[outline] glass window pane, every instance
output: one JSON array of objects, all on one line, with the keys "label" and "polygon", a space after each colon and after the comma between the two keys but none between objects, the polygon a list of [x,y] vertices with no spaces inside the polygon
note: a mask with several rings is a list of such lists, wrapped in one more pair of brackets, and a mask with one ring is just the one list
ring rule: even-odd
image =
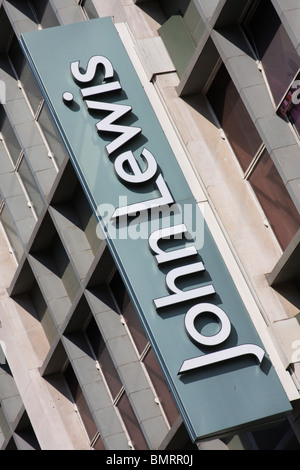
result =
[{"label": "glass window pane", "polygon": [[294,106],[289,113],[289,116],[291,121],[295,128],[298,133],[299,139],[300,137],[300,104],[295,106]]},{"label": "glass window pane", "polygon": [[156,391],[156,393],[159,399],[168,419],[170,425],[172,426],[177,418],[179,414],[176,406],[170,391],[168,387],[158,362],[152,349],[150,349],[147,353],[144,359],[144,363],[153,385]]},{"label": "glass window pane", "polygon": [[22,71],[21,76],[19,77],[21,82],[23,86],[28,99],[35,114],[43,98],[40,90],[36,82],[33,74],[27,62],[25,62]]},{"label": "glass window pane", "polygon": [[41,213],[44,203],[41,195],[34,179],[33,175],[24,156],[17,172],[20,174],[21,178],[30,200],[33,204],[34,209],[37,215]]},{"label": "glass window pane", "polygon": [[272,93],[277,107],[286,93],[298,71],[300,63],[298,55],[275,9],[270,1],[262,0],[249,23],[250,34],[259,58],[261,60]]},{"label": "glass window pane", "polygon": [[102,440],[100,436],[99,436],[96,441],[93,445],[93,449],[96,450],[106,450],[106,449]]},{"label": "glass window pane", "polygon": [[0,112],[0,131],[2,134],[6,145],[10,155],[15,165],[21,153],[21,147],[16,136],[14,131],[6,114],[2,106],[1,105]]},{"label": "glass window pane", "polygon": [[249,180],[264,211],[282,248],[285,249],[296,233],[300,226],[300,216],[274,164],[267,151],[265,151],[249,179]]},{"label": "glass window pane", "polygon": [[129,401],[125,393],[124,392],[117,405],[126,428],[132,442],[135,450],[147,450],[148,447],[137,420]]},{"label": "glass window pane", "polygon": [[19,262],[22,256],[23,252],[23,247],[20,240],[15,227],[8,211],[5,205],[0,215],[0,219],[7,237],[13,250],[17,261]]},{"label": "glass window pane", "polygon": [[57,232],[51,242],[49,249],[49,253],[51,253],[51,257],[55,264],[58,274],[71,301],[73,300],[78,291],[79,287],[79,281],[75,273],[71,262],[58,233]]},{"label": "glass window pane", "polygon": [[43,329],[50,345],[54,342],[57,334],[56,327],[53,321],[52,316],[48,308],[47,304],[41,291],[36,281],[34,281],[30,290],[29,294],[35,310],[37,317],[40,322]]},{"label": "glass window pane", "polygon": [[16,37],[14,37],[8,53],[14,67],[17,75],[20,81],[21,82],[34,113],[36,112],[42,100],[42,95],[32,72],[25,58],[18,41]]},{"label": "glass window pane", "polygon": [[148,340],[144,331],[142,324],[132,303],[127,292],[126,292],[125,296],[124,307],[122,313],[125,319],[136,346],[140,354],[143,352],[148,343]]},{"label": "glass window pane", "polygon": [[100,332],[97,323],[93,317],[86,330],[86,333],[89,340],[94,353],[98,361],[102,371],[112,395],[113,399],[118,395],[122,387],[122,383],[120,379],[111,357],[103,339]]},{"label": "glass window pane", "polygon": [[43,28],[51,27],[55,26],[59,26],[59,22],[55,14],[50,2],[47,0],[31,0],[39,23],[43,26]]},{"label": "glass window pane", "polygon": [[253,431],[252,435],[259,450],[299,450],[300,448],[299,443],[296,437],[293,429],[290,424],[288,420],[283,421],[285,422],[280,422],[276,425],[271,427],[267,430],[261,430]]},{"label": "glass window pane", "polygon": [[114,297],[116,301],[121,312],[125,319],[130,332],[137,348],[140,354],[144,351],[145,348],[148,343],[148,340],[144,331],[142,324],[134,307],[126,290],[123,282],[119,273],[117,271],[110,284]]},{"label": "glass window pane", "polygon": [[98,431],[97,427],[94,421],[91,413],[83,394],[71,365],[69,364],[64,374],[65,378],[67,382],[75,404],[76,404],[77,408],[90,440],[94,438]]},{"label": "glass window pane", "polygon": [[38,123],[39,123],[55,159],[56,163],[60,166],[66,157],[67,153],[59,134],[55,126],[54,122],[46,105],[44,103],[42,110],[38,119]]},{"label": "glass window pane", "polygon": [[259,135],[243,102],[224,64],[222,64],[207,94],[207,96],[219,122],[224,131],[239,162],[243,170],[246,171],[262,144],[262,140]]},{"label": "glass window pane", "polygon": [[98,18],[99,16],[93,4],[92,0],[86,0],[83,5],[83,7],[89,19]]}]

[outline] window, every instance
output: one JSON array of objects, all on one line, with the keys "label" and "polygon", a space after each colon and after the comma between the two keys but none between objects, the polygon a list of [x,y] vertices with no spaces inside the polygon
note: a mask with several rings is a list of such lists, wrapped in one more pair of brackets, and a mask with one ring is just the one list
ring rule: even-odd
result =
[{"label": "window", "polygon": [[43,135],[46,146],[49,152],[54,156],[53,163],[56,168],[56,163],[59,168],[65,159],[67,154],[65,148],[55,125],[48,109],[45,103],[40,89],[31,70],[29,65],[22,52],[18,39],[14,36],[8,52],[8,56],[15,73],[17,77],[20,81],[24,90],[27,99],[31,108],[32,113],[39,129]]},{"label": "window", "polygon": [[140,320],[125,288],[124,284],[118,271],[116,271],[110,283],[110,287],[117,305],[125,320],[133,340],[140,355],[140,359],[146,370],[153,387],[163,409],[170,426],[172,426],[179,414],[171,393],[166,382],[162,371],[153,351],[150,346]]},{"label": "window", "polygon": [[35,181],[33,175],[27,162],[24,156],[23,157],[18,168],[18,172],[21,178],[22,182],[24,186],[31,204],[36,214],[39,215],[43,208],[44,204],[42,198]]},{"label": "window", "polygon": [[169,389],[164,378],[163,374],[158,362],[152,349],[150,348],[145,355],[143,362],[145,366],[160,402],[170,425],[172,427],[179,415],[179,413]]},{"label": "window", "polygon": [[47,0],[29,0],[29,2],[34,13],[36,17],[37,23],[41,25],[44,28],[56,26],[59,26],[59,22],[55,14],[50,2]]},{"label": "window", "polygon": [[126,428],[130,437],[135,450],[148,450],[148,447],[144,438],[137,420],[131,406],[127,396],[124,392],[117,403],[117,407],[121,415]]},{"label": "window", "polygon": [[15,226],[11,217],[5,205],[2,205],[0,212],[0,220],[2,224],[4,230],[14,255],[17,262],[20,262],[21,258],[23,254],[23,248]]},{"label": "window", "polygon": [[242,101],[224,64],[222,64],[207,93],[207,97],[218,120],[239,162],[244,174],[244,178],[250,183],[282,248],[285,249],[296,233],[300,225],[300,216],[286,188],[251,119],[247,110]]},{"label": "window", "polygon": [[[27,162],[23,151],[18,140],[11,124],[4,110],[3,105],[0,108],[0,131],[2,135],[2,149],[4,150],[1,154],[1,162],[2,168],[7,167],[7,172],[14,170],[17,177],[23,190],[29,206],[31,208],[33,216],[36,218],[40,214],[44,204],[43,200],[31,170]],[[11,169],[8,168],[10,165]]]},{"label": "window", "polygon": [[79,287],[79,282],[77,277],[74,271],[73,266],[66,251],[62,242],[57,232],[52,240],[50,245],[47,249],[48,255],[54,263],[57,270],[57,274],[59,278],[62,282],[67,293],[71,301],[73,301],[78,291]]},{"label": "window", "polygon": [[286,248],[299,228],[300,224],[300,216],[291,199],[274,164],[267,151],[264,150],[257,164],[249,177],[249,181],[264,211],[265,212],[277,238],[283,248]]},{"label": "window", "polygon": [[3,105],[0,108],[0,131],[2,135],[3,141],[8,151],[12,161],[15,166],[18,161],[21,154],[21,147],[15,134],[12,126],[4,110]]},{"label": "window", "polygon": [[148,447],[136,417],[129,400],[125,392],[124,388],[114,364],[94,318],[92,318],[89,323],[85,331],[95,357],[99,364],[107,385],[112,397],[113,402],[119,411],[128,434],[133,444],[135,450],[143,450],[148,449]]},{"label": "window", "polygon": [[261,62],[266,79],[278,113],[292,124],[299,139],[300,137],[300,118],[299,103],[294,101],[296,80],[300,77],[299,71],[300,63],[299,56],[278,15],[270,0],[256,1],[244,24],[244,28],[258,58]]},{"label": "window", "polygon": [[298,138],[300,139],[300,73],[299,73],[281,104],[278,111],[281,116],[286,119],[290,121],[294,128],[296,132]]},{"label": "window", "polygon": [[230,143],[243,170],[246,171],[261,147],[262,141],[237,90],[224,64],[222,64],[207,94],[207,96],[216,116],[224,131]]},{"label": "window", "polygon": [[86,430],[88,436],[90,440],[91,446],[97,450],[105,450],[105,447],[99,435],[98,430],[81,389],[72,367],[69,363],[64,373],[64,376],[67,383],[75,404],[80,415],[83,424]]},{"label": "window", "polygon": [[16,36],[14,36],[10,47],[8,52],[8,56],[15,71],[16,75],[22,84],[28,100],[32,109],[34,115],[36,115],[41,104],[43,99],[41,92],[38,86],[31,70],[24,56]]},{"label": "window", "polygon": [[58,132],[55,124],[48,109],[47,105],[43,102],[40,107],[40,111],[36,118],[37,122],[40,127],[52,153],[59,167],[61,166],[65,159],[67,155],[67,153],[63,143]]},{"label": "window", "polygon": [[120,392],[123,386],[116,369],[114,365],[105,343],[101,335],[98,327],[96,322],[94,318],[92,318],[89,323],[86,329],[86,334],[96,358],[101,368],[101,370],[105,378],[112,396],[113,400],[115,400]]},{"label": "window", "polygon": [[299,104],[295,104],[293,105],[288,113],[288,117],[290,121],[293,125],[297,133],[299,140],[300,138],[300,102]]},{"label": "window", "polygon": [[148,344],[148,340],[145,333],[141,323],[135,309],[125,288],[124,284],[118,271],[117,270],[110,283],[110,287],[118,307],[125,320],[134,342],[139,353],[142,354]]},{"label": "window", "polygon": [[271,1],[272,0],[259,0],[255,5],[244,24],[245,30],[261,63],[273,97],[277,108],[289,89],[299,70],[299,57]]},{"label": "window", "polygon": [[79,0],[79,4],[82,8],[88,19],[92,19],[100,17],[99,16],[97,12],[95,6],[94,8],[93,1],[91,0]]},{"label": "window", "polygon": [[300,446],[296,436],[287,419],[269,428],[255,431],[251,433],[246,434],[242,434],[240,437],[242,442],[245,446],[245,450],[273,450],[277,451],[288,450],[300,450]]}]

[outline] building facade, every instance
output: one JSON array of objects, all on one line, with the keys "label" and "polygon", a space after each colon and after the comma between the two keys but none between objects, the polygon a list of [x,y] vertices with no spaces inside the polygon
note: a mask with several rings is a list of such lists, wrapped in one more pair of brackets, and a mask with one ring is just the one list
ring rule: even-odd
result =
[{"label": "building facade", "polygon": [[[300,69],[299,3],[294,0],[0,0],[0,224],[0,323],[0,450],[243,450],[291,450],[300,448]],[[242,383],[247,372],[259,375],[251,362],[217,370],[192,380],[172,376],[168,347],[181,348],[176,336],[169,338],[166,329],[160,338],[150,308],[143,308],[143,298],[152,287],[151,269],[148,286],[143,283],[148,258],[132,243],[128,249],[130,257],[104,235],[81,166],[75,166],[71,138],[83,147],[90,128],[68,133],[60,116],[76,121],[82,116],[68,88],[59,90],[64,99],[57,108],[49,83],[65,79],[59,65],[51,78],[41,62],[66,60],[68,67],[72,60],[67,54],[76,40],[88,48],[98,25],[104,25],[97,48],[107,71],[110,65],[104,52],[123,47],[129,60],[123,68],[134,71],[140,84],[141,102],[131,109],[128,124],[132,132],[144,111],[145,148],[155,127],[153,141],[160,131],[172,151],[171,160],[157,162],[175,195],[187,187],[212,236],[212,245],[218,256],[208,253],[207,267],[212,257],[211,282],[220,287],[216,294],[240,299],[251,321],[245,325],[243,315],[225,335],[227,318],[216,305],[208,311],[220,318],[221,330],[199,337],[220,338],[233,349],[253,326],[268,357],[268,368],[264,357],[260,371],[263,381],[256,392],[262,403],[270,402],[276,411],[257,410],[259,417],[243,418],[243,426],[234,415],[234,396],[239,386],[251,389],[251,383]],[[184,390],[200,383],[216,403],[192,402],[198,420],[206,421],[206,408],[214,422],[225,408],[230,410],[227,427],[195,434]],[[135,86],[124,88],[123,71],[116,68],[119,81],[108,81],[107,89],[96,89],[106,100],[106,111],[116,112],[112,93],[122,92],[120,103],[135,95]],[[148,152],[143,155],[149,166],[143,172],[133,167],[127,151],[121,165],[114,167],[119,179],[132,183],[139,174],[139,184],[156,164]],[[72,86],[80,84],[82,98],[95,94],[86,87],[88,72],[74,66]],[[187,286],[175,287],[175,281],[186,271],[176,271],[173,264],[173,281],[166,276],[166,285],[174,295],[183,295]],[[195,317],[191,322],[192,307],[179,337],[196,337]],[[95,183],[110,191],[109,167],[102,165]],[[230,384],[232,403],[219,401],[228,376],[237,381]],[[241,391],[238,399],[247,416],[253,415],[250,397]],[[164,254],[148,233],[149,243],[156,255]],[[113,121],[97,129],[111,134]],[[139,263],[140,274],[130,277],[132,266]],[[146,114],[145,94],[154,114]],[[279,395],[286,398],[289,407],[279,404]],[[88,111],[100,109],[86,100]],[[169,312],[166,323],[177,325]],[[124,166],[131,163],[132,174]],[[110,157],[108,139],[104,139]],[[176,322],[182,320],[178,311]]]}]

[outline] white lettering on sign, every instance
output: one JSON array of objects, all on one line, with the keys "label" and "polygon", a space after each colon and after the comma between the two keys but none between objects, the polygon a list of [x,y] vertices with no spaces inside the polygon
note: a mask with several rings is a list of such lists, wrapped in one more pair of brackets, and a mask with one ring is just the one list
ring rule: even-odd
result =
[{"label": "white lettering on sign", "polygon": [[152,199],[138,203],[136,203],[116,209],[112,216],[113,219],[127,215],[134,215],[138,212],[141,212],[146,210],[164,206],[174,203],[174,201],[163,177],[160,173],[155,182],[156,187],[158,188],[161,195],[160,197]]},{"label": "white lettering on sign", "polygon": [[109,155],[116,151],[136,136],[141,133],[141,128],[131,126],[127,126],[115,124],[115,122],[133,110],[130,106],[117,104],[86,100],[86,104],[88,110],[107,111],[111,113],[108,116],[104,118],[96,124],[97,130],[100,132],[114,133],[121,134],[116,139],[106,146],[106,150]]},{"label": "white lettering on sign", "polygon": [[186,290],[184,291],[178,288],[175,283],[178,278],[184,276],[205,271],[204,265],[201,261],[196,263],[190,264],[180,267],[174,268],[167,273],[166,278],[166,284],[168,289],[172,294],[162,298],[153,300],[157,309],[160,308],[180,303],[213,294],[215,294],[215,290],[212,285]]},{"label": "white lettering on sign", "polygon": [[198,253],[195,246],[191,246],[179,249],[173,250],[170,252],[166,252],[158,247],[158,241],[164,238],[168,239],[172,236],[181,235],[189,232],[184,224],[180,224],[172,227],[166,227],[168,228],[158,230],[152,233],[149,238],[149,245],[152,252],[155,253],[155,257],[158,264],[167,262],[186,257],[193,256],[197,255]]},{"label": "white lettering on sign", "polygon": [[[99,55],[91,58],[88,62],[86,71],[80,71],[80,61],[71,62],[71,73],[74,80],[80,87],[81,96],[84,101],[89,112],[109,113],[95,125],[98,133],[118,134],[106,147],[108,156],[115,155],[114,168],[117,177],[123,185],[140,186],[149,182],[160,193],[158,197],[120,207],[113,212],[111,218],[116,219],[125,216],[134,216],[138,212],[147,211],[154,208],[166,208],[175,202],[163,176],[159,171],[156,158],[148,149],[144,148],[140,155],[141,161],[137,160],[132,151],[124,151],[117,156],[114,154],[135,138],[142,132],[142,128],[115,123],[133,111],[131,106],[103,101],[99,101],[109,93],[123,90],[119,81],[114,81],[114,69],[110,61],[105,57]],[[188,337],[195,345],[210,347],[218,346],[226,341],[231,333],[231,322],[226,313],[219,307],[206,301],[199,303],[199,299],[206,298],[216,293],[213,283],[194,288],[186,289],[180,289],[176,284],[179,278],[187,278],[192,274],[198,274],[200,278],[206,270],[203,263],[199,261],[193,261],[186,264],[171,268],[167,273],[165,279],[168,295],[152,300],[157,310],[194,300],[198,302],[187,311],[184,320],[184,326]],[[182,248],[175,247],[171,250],[165,251],[158,246],[161,240],[175,238],[180,236],[190,242],[192,238],[185,224],[179,224],[151,232],[148,240],[149,248],[159,265],[198,256],[198,252],[195,245],[190,244]],[[182,374],[202,367],[247,355],[255,356],[260,364],[266,354],[260,346],[249,344],[245,344],[202,355],[198,357],[184,360],[178,373]],[[208,336],[199,332],[196,326],[196,321],[199,317],[204,315],[213,317],[218,320],[219,330],[216,334]],[[70,106],[74,98],[73,94],[66,91],[63,95],[63,100],[66,105]],[[93,84],[98,72],[100,84]],[[141,169],[146,165],[146,169]]]},{"label": "white lettering on sign", "polygon": [[[114,165],[117,176],[123,181],[130,183],[142,183],[146,182],[150,180],[154,177],[157,172],[158,165],[154,156],[147,149],[143,149],[141,156],[147,163],[147,170],[143,171],[141,170],[139,165],[132,152],[131,151],[123,153],[116,158]],[[128,173],[124,168],[126,163],[131,171]]]},{"label": "white lettering on sign", "polygon": [[200,368],[206,366],[219,363],[228,360],[241,357],[247,355],[252,355],[256,357],[259,363],[261,363],[263,359],[265,354],[264,350],[260,347],[256,345],[250,344],[246,344],[244,345],[240,345],[235,347],[212,353],[211,353],[187,360],[185,360],[180,369],[179,374]]}]

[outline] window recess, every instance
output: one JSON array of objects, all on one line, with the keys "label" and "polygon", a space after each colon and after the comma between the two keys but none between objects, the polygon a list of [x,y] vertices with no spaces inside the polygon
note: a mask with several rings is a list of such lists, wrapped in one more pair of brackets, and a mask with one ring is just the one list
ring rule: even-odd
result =
[{"label": "window recess", "polygon": [[92,315],[85,330],[85,334],[95,357],[96,364],[103,378],[110,393],[113,404],[117,409],[124,424],[126,432],[129,437],[128,445],[136,450],[143,450],[148,449],[148,447],[139,424],[126,393],[123,385],[105,342],[101,334],[97,324],[93,316]]},{"label": "window recess", "polygon": [[300,215],[291,198],[284,183],[255,126],[224,64],[221,65],[209,87],[206,95],[215,117],[223,131],[232,150],[240,166],[243,177],[250,185],[283,251],[292,240],[300,225]]},{"label": "window recess", "polygon": [[300,61],[299,56],[286,30],[271,1],[262,0],[258,0],[253,3],[243,22],[242,26],[250,42],[260,64],[262,70],[276,110],[278,109],[288,93],[300,69]]},{"label": "window recess", "polygon": [[152,348],[147,338],[136,311],[125,288],[124,284],[118,271],[115,271],[109,284],[112,295],[115,300],[118,309],[123,318],[123,321],[134,344],[141,363],[149,379],[149,382],[156,396],[157,402],[161,405],[162,413],[166,419],[170,427],[174,424],[179,414],[174,400]]},{"label": "window recess", "polygon": [[99,16],[95,7],[92,0],[78,0],[78,5],[81,7],[85,17],[87,18],[85,19],[91,19],[98,18]]}]

